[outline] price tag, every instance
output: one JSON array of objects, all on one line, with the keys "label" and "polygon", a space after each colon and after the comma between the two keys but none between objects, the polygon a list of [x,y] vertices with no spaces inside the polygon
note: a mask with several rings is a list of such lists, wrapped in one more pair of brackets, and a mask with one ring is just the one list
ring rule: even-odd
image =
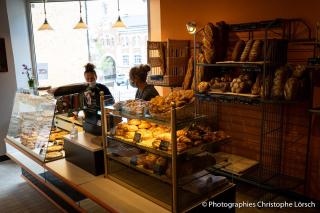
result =
[{"label": "price tag", "polygon": [[133,140],[135,143],[140,143],[141,141],[141,134],[136,132],[135,133]]}]

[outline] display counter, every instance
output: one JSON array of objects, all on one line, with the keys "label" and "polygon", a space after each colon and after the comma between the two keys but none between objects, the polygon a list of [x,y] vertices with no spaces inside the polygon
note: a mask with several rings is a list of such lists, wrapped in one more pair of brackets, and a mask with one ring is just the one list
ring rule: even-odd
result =
[{"label": "display counter", "polygon": [[[7,138],[5,140],[7,148],[7,155],[21,167],[23,171],[22,175],[28,182],[62,210],[64,211],[89,212],[93,209],[98,212],[151,212],[169,212],[168,210],[125,187],[102,175],[98,176],[93,175],[70,162],[65,159],[61,159],[50,162],[46,162],[40,161],[33,157]],[[232,196],[224,199],[234,199],[235,188],[234,184],[229,184],[218,190],[215,196],[223,195],[229,192]],[[49,174],[53,176],[63,183],[64,187],[58,187],[53,183],[43,174]],[[79,135],[78,140],[90,137],[90,135]],[[74,194],[79,193],[77,196],[70,196],[70,190]],[[73,197],[79,197],[83,200],[76,199]],[[63,188],[71,188],[69,191]],[[61,199],[55,199],[56,195]],[[97,146],[96,144],[91,146]],[[54,192],[55,196],[52,195]]]}]

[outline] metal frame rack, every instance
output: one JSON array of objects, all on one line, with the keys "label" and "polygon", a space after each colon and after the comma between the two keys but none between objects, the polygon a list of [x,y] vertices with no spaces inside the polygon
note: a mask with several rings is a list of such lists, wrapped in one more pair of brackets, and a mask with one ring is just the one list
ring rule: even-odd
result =
[{"label": "metal frame rack", "polygon": [[[219,119],[221,115],[219,110],[224,107],[237,104],[252,105],[256,106],[261,113],[260,135],[259,138],[259,165],[250,170],[241,177],[215,168],[210,169],[213,173],[222,175],[260,187],[269,190],[283,191],[292,190],[305,182],[298,178],[283,175],[281,170],[282,166],[282,153],[285,109],[291,102],[279,100],[273,100],[265,98],[255,98],[232,95],[216,94],[196,94],[197,98],[197,112],[207,112],[211,118],[211,125],[217,129],[219,126]],[[311,29],[301,19],[275,19],[277,20],[240,24],[234,24],[229,26],[230,33],[238,32],[247,33],[247,38],[252,39],[257,31],[261,31],[262,39],[266,45],[269,38],[276,38],[285,39],[289,42],[311,41]],[[266,82],[266,76],[275,74],[272,72],[274,68],[287,62],[287,59],[278,61],[276,57],[274,62],[271,58],[264,57],[263,62],[239,63],[230,63],[198,64],[195,62],[195,68],[202,65],[205,69],[204,72],[207,73],[225,72],[233,71],[234,68],[257,73],[258,72],[262,73],[262,82]],[[298,32],[300,28],[304,33],[304,38],[299,37]],[[264,44],[263,55],[267,56],[267,48]],[[196,44],[197,37],[194,35],[194,44]],[[196,58],[196,52],[194,52],[194,58]],[[267,84],[263,84],[265,90]]]},{"label": "metal frame rack", "polygon": [[[188,211],[205,201],[219,195],[229,189],[233,188],[234,184],[226,182],[211,191],[196,195],[185,190],[184,186],[200,178],[210,174],[208,171],[204,170],[194,172],[186,178],[179,176],[178,169],[180,166],[180,157],[186,156],[191,157],[204,151],[209,144],[204,144],[199,147],[194,147],[181,152],[177,151],[177,137],[176,130],[192,123],[203,119],[203,116],[195,114],[192,119],[180,121],[176,116],[176,110],[175,103],[171,103],[171,113],[170,120],[166,121],[151,118],[146,115],[134,115],[114,110],[112,107],[106,107],[104,104],[104,96],[102,91],[100,95],[102,131],[105,169],[105,177],[109,178],[118,183],[156,203],[173,212],[183,212]],[[171,140],[172,148],[171,152],[163,151],[146,147],[130,142],[123,141],[109,134],[107,118],[110,114],[130,119],[134,118],[155,123],[156,124],[169,126],[171,130]],[[140,149],[167,158],[171,162],[172,168],[172,173],[171,178],[161,175],[155,174],[144,169],[130,164],[130,160],[126,157],[120,158],[112,155],[111,150],[115,144],[119,145],[129,150],[134,149]],[[150,193],[150,189],[153,185],[152,181],[155,181],[156,190],[160,187],[159,193],[154,191]],[[214,143],[224,143],[225,139]],[[141,175],[144,177],[138,177],[134,183],[134,178]],[[143,187],[148,186],[146,191]],[[126,168],[124,171],[120,168]]]}]

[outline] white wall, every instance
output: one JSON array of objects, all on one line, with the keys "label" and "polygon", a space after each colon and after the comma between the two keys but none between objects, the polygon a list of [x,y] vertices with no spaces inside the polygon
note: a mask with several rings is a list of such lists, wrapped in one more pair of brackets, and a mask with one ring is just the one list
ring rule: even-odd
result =
[{"label": "white wall", "polygon": [[13,54],[16,73],[17,88],[28,88],[27,79],[26,75],[22,73],[22,64],[25,64],[31,67],[31,59],[28,28],[26,6],[25,0],[7,0],[7,9],[9,24],[11,39]]},{"label": "white wall", "polygon": [[6,0],[0,0],[0,37],[5,39],[6,52],[7,58],[8,68],[8,72],[0,73],[0,116],[1,114],[0,123],[0,156],[5,153],[4,139],[7,133],[7,130],[9,123],[13,102],[14,94],[16,90],[15,70],[14,65],[13,53],[11,43],[9,25],[6,7]]},{"label": "white wall", "polygon": [[5,39],[6,50],[8,66],[8,72],[0,73],[0,156],[5,153],[4,139],[6,136],[9,124],[13,103],[14,95],[16,91],[17,87],[27,87],[27,80],[26,76],[21,74],[22,70],[22,64],[26,64],[31,67],[31,61],[28,29],[27,20],[26,5],[25,0],[0,0],[0,37]]}]

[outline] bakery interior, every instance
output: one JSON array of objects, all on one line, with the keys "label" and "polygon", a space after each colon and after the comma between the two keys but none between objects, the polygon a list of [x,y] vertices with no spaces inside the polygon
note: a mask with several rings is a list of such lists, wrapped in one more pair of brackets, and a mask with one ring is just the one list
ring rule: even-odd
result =
[{"label": "bakery interior", "polygon": [[[319,0],[292,1],[288,0],[240,0],[236,1],[210,0],[187,1],[179,0],[140,0],[146,3],[148,33],[144,58],[151,68],[147,78],[147,83],[155,86],[160,95],[148,101],[135,100],[134,94],[126,100],[115,99],[115,104],[106,104],[109,98],[100,94],[99,104],[95,107],[95,125],[88,127],[84,125],[88,121],[68,113],[82,108],[88,110],[80,93],[65,89],[64,94],[54,97],[43,90],[29,89],[26,76],[21,74],[21,64],[27,64],[36,70],[37,60],[30,20],[30,4],[44,1],[0,0],[0,94],[1,98],[0,141],[0,179],[4,185],[0,187],[0,212],[210,212],[319,212],[320,201],[320,21],[317,10],[320,6]],[[46,5],[55,2],[71,2],[62,0],[47,0]],[[83,64],[79,64],[81,78]],[[101,0],[89,0],[82,3]]]}]

